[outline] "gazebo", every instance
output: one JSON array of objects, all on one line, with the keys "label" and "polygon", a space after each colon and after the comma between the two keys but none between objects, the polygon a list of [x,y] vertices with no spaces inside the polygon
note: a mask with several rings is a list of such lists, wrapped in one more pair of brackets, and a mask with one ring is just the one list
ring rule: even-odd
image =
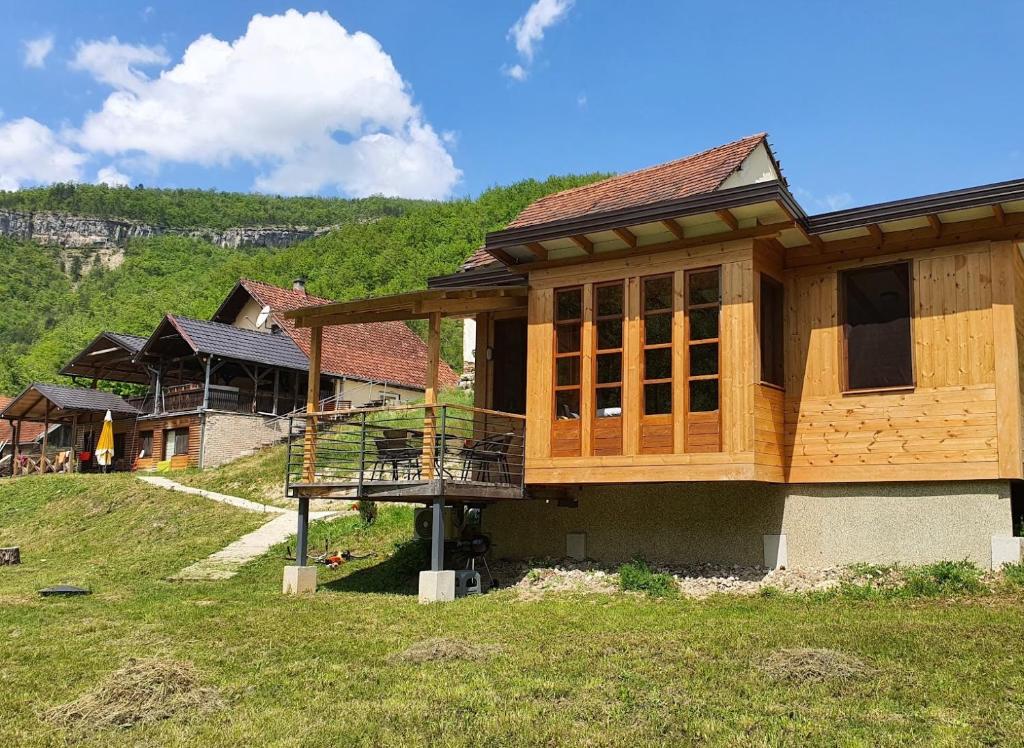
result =
[{"label": "gazebo", "polygon": [[[75,463],[74,436],[80,424],[102,422],[107,411],[111,411],[113,417],[130,417],[140,415],[138,410],[116,394],[98,390],[66,387],[52,384],[32,383],[0,412],[0,419],[9,421],[14,435],[13,444],[12,475],[54,472],[72,472]],[[43,431],[40,458],[37,462],[23,465],[18,452],[21,429],[24,422],[43,423]],[[57,423],[70,425],[72,436],[71,454],[51,458],[47,455],[50,426]]]}]

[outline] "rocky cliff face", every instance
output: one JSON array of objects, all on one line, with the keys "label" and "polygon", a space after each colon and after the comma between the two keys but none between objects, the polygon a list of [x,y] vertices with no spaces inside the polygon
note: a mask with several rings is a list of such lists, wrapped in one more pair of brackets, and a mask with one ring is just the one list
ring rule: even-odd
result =
[{"label": "rocky cliff face", "polygon": [[52,212],[25,212],[0,210],[0,236],[66,249],[86,249],[107,250],[98,256],[111,257],[118,255],[129,239],[171,234],[197,238],[225,248],[266,248],[285,247],[329,231],[334,227],[314,228],[300,227],[238,227],[219,230],[202,228],[186,229],[167,227],[126,220],[88,217]]}]

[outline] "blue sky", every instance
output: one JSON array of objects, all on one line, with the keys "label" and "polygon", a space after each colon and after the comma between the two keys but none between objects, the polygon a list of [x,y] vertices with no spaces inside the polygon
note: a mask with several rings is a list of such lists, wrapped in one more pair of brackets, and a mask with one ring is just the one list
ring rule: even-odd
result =
[{"label": "blue sky", "polygon": [[[1024,20],[1024,4],[943,2],[783,3],[616,2],[600,0],[504,0],[500,2],[323,2],[316,4],[261,2],[1,2],[5,41],[0,49],[0,187],[25,186],[68,176],[145,184],[351,196],[381,191],[412,196],[463,196],[523,178],[586,171],[623,171],[665,161],[765,129],[792,188],[809,213],[1023,177],[1022,100],[1014,91],[1012,71],[1022,62],[1018,30]],[[249,25],[255,14],[267,16],[258,28]]]}]

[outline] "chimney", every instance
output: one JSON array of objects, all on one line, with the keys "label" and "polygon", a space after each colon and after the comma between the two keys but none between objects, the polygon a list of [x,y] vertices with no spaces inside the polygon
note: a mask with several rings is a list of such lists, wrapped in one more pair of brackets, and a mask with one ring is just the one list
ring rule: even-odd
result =
[{"label": "chimney", "polygon": [[306,293],[306,278],[300,276],[293,281],[293,290],[297,292]]}]

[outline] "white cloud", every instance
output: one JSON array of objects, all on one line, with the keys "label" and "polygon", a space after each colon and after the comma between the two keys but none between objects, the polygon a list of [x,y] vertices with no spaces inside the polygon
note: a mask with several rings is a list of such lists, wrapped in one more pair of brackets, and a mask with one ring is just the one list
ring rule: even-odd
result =
[{"label": "white cloud", "polygon": [[532,62],[537,44],[544,38],[544,34],[547,29],[565,18],[573,4],[574,0],[535,0],[525,14],[517,20],[510,30],[509,35],[513,40],[518,51],[527,62]]},{"label": "white cloud", "polygon": [[812,208],[816,211],[825,212],[829,212],[841,210],[848,207],[853,203],[853,199],[850,193],[846,192],[832,193],[820,197],[810,191],[803,188],[796,188],[794,192],[797,197],[806,203],[808,207]]},{"label": "white cloud", "polygon": [[30,118],[24,118],[0,124],[0,190],[14,190],[28,184],[81,180],[81,168],[87,157],[74,151],[58,141],[53,132],[46,126]]},{"label": "white cloud", "polygon": [[41,37],[23,42],[24,48],[23,63],[25,67],[32,68],[41,68],[45,67],[46,59],[53,49],[54,45],[54,37],[51,35],[45,35]]},{"label": "white cloud", "polygon": [[127,175],[121,172],[115,166],[111,165],[99,169],[96,179],[96,184],[104,184],[110,187],[130,186],[131,178]]},{"label": "white cloud", "polygon": [[378,193],[411,197],[440,198],[448,196],[461,176],[442,139],[425,120],[390,57],[373,37],[361,32],[350,33],[326,13],[301,14],[293,10],[279,16],[253,16],[244,35],[230,43],[205,34],[188,46],[180,62],[150,80],[136,69],[158,59],[162,50],[121,44],[114,40],[81,44],[74,63],[114,89],[99,111],[88,114],[73,140],[90,152],[167,162],[225,165],[237,159],[251,163],[261,171],[256,188],[292,194],[316,192],[330,186],[355,197]]},{"label": "white cloud", "polygon": [[120,43],[114,36],[105,41],[78,42],[74,59],[69,63],[72,69],[88,72],[97,80],[118,89],[137,91],[144,87],[150,80],[137,68],[166,65],[170,60],[162,48]]},{"label": "white cloud", "polygon": [[582,92],[578,94],[576,101],[578,108],[583,109],[587,108],[588,102],[588,98],[585,92]]},{"label": "white cloud", "polygon": [[517,81],[524,81],[528,75],[526,70],[521,64],[516,64],[509,66],[505,66],[502,68],[504,73],[511,78]]}]

